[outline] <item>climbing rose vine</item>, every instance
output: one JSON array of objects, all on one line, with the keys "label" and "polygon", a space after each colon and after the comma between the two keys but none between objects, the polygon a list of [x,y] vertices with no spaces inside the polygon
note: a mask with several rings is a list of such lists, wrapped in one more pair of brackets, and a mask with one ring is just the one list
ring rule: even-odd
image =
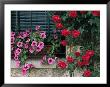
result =
[{"label": "climbing rose vine", "polygon": [[[66,11],[58,12],[52,11],[54,12],[50,12],[50,14],[57,30],[58,32],[59,30],[62,37],[63,38],[59,41],[60,45],[66,47],[66,49],[67,52],[69,49],[69,53],[66,53],[66,58],[62,60],[61,58],[57,63],[58,68],[65,69],[69,70],[70,72],[70,76],[72,76],[72,74],[76,68],[84,70],[83,71],[83,76],[87,77],[94,76],[98,76],[100,72],[99,73],[98,67],[96,70],[95,67],[95,63],[99,63],[99,59],[97,58],[101,57],[99,55],[100,52],[99,51],[100,33],[100,28],[99,30],[100,22],[100,11]],[[79,50],[78,51],[78,46],[80,46]],[[69,45],[69,48],[67,48],[68,47]],[[95,68],[95,72],[94,70]]]}]

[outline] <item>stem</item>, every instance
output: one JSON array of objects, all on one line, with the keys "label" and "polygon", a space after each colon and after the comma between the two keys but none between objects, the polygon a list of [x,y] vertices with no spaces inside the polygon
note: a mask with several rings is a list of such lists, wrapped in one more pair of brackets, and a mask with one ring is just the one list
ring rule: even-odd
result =
[{"label": "stem", "polygon": [[70,77],[72,77],[72,71],[70,69],[69,74],[70,72]]}]

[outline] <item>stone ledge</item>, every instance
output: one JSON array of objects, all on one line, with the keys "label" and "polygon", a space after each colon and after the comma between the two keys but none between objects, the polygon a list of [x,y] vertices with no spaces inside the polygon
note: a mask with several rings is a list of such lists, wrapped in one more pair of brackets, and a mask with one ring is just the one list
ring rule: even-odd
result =
[{"label": "stone ledge", "polygon": [[[25,62],[27,63],[32,63],[35,67],[36,68],[56,68],[56,63],[51,65],[47,64],[40,64],[40,60],[36,59],[30,59]],[[11,68],[16,68],[16,64],[14,60],[11,60]]]},{"label": "stone ledge", "polygon": [[[38,69],[34,68],[30,70],[31,71],[27,73],[26,77],[70,77],[69,71],[65,70],[67,69],[64,70],[56,68],[45,68],[47,69],[41,68],[43,69],[37,68]],[[11,68],[11,76],[14,77],[23,77],[21,71],[21,69],[13,68]],[[83,73],[83,71],[81,71],[79,72],[76,68],[74,71],[74,77],[82,77]]]},{"label": "stone ledge", "polygon": [[[44,69],[45,68],[41,69],[40,68],[38,69],[31,69],[30,72],[29,71],[25,77],[69,77],[69,72],[65,70],[57,69],[53,68],[49,69],[48,68]],[[11,76],[14,77],[23,77],[21,71],[21,69],[17,69],[13,68],[11,70]]]}]

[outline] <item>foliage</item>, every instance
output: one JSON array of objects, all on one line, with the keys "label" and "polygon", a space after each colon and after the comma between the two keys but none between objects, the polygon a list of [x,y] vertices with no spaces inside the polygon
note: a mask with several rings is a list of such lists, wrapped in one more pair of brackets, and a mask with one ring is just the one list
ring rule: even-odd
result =
[{"label": "foliage", "polygon": [[[62,69],[66,69],[70,71],[70,75],[72,78],[74,70],[77,68],[80,70],[83,70],[83,76],[90,77],[90,76],[97,77],[95,76],[100,76],[100,34],[100,11],[49,11],[48,14],[51,18],[54,24],[52,34],[47,36],[46,32],[49,32],[47,31],[42,31],[40,30],[40,26],[36,26],[36,31],[34,32],[30,31],[18,32],[11,32],[11,42],[12,56],[16,61],[18,66],[23,65],[24,65],[22,69],[23,74],[25,74],[27,70],[33,67],[33,65],[29,64],[25,64],[27,59],[30,54],[36,54],[41,53],[41,51],[45,49],[47,54],[43,53],[41,58],[40,63],[43,64],[47,63],[51,65],[57,62],[57,67]],[[63,48],[67,48],[66,51],[69,50],[69,53],[67,53],[66,58],[57,58],[55,55],[56,51],[62,46]],[[44,45],[44,40],[47,44],[48,42],[48,46],[47,49]]]},{"label": "foliage", "polygon": [[[81,61],[82,61],[82,58],[85,54],[86,56],[87,58],[87,55],[85,53],[85,52],[90,51],[94,53],[95,53],[91,58],[91,60],[87,63],[89,64],[84,64],[87,66],[85,66],[87,70],[90,69],[93,75],[90,76],[99,76],[100,72],[99,71],[99,67],[97,68],[96,69],[94,65],[100,62],[100,49],[99,51],[100,45],[100,11],[52,11],[48,14],[51,16],[53,21],[55,25],[55,29],[60,30],[61,35],[64,37],[62,40],[61,44],[64,46],[70,46],[70,50],[71,48],[71,44],[72,45],[76,46],[74,47],[74,51],[77,51],[77,46],[81,46],[80,49],[80,54],[82,54],[78,57],[74,56],[74,52],[72,52],[70,51],[70,54],[66,55],[68,56],[74,59],[75,59],[76,62],[71,63],[67,63],[67,60],[64,62],[68,64],[68,68],[66,69],[69,69],[71,73],[76,67],[77,69],[77,63]],[[85,71],[85,75],[86,73],[88,77],[91,74],[90,71]],[[83,68],[82,65],[81,68]],[[65,43],[64,41],[65,39]]]}]

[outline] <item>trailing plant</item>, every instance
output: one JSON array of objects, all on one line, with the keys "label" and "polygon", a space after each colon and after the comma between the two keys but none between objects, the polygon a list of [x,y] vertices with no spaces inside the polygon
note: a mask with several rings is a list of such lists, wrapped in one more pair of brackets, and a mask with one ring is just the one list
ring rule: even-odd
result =
[{"label": "trailing plant", "polygon": [[[28,59],[30,54],[37,54],[43,50],[44,46],[44,42],[43,42],[46,37],[46,32],[44,31],[40,31],[39,26],[36,26],[36,30],[37,31],[33,32],[29,30],[28,30],[21,32],[11,32],[11,53],[12,57],[16,62],[16,66],[19,67],[26,64],[26,60]],[[29,66],[31,65],[29,64],[28,64]],[[25,67],[27,67],[26,65]]]}]

